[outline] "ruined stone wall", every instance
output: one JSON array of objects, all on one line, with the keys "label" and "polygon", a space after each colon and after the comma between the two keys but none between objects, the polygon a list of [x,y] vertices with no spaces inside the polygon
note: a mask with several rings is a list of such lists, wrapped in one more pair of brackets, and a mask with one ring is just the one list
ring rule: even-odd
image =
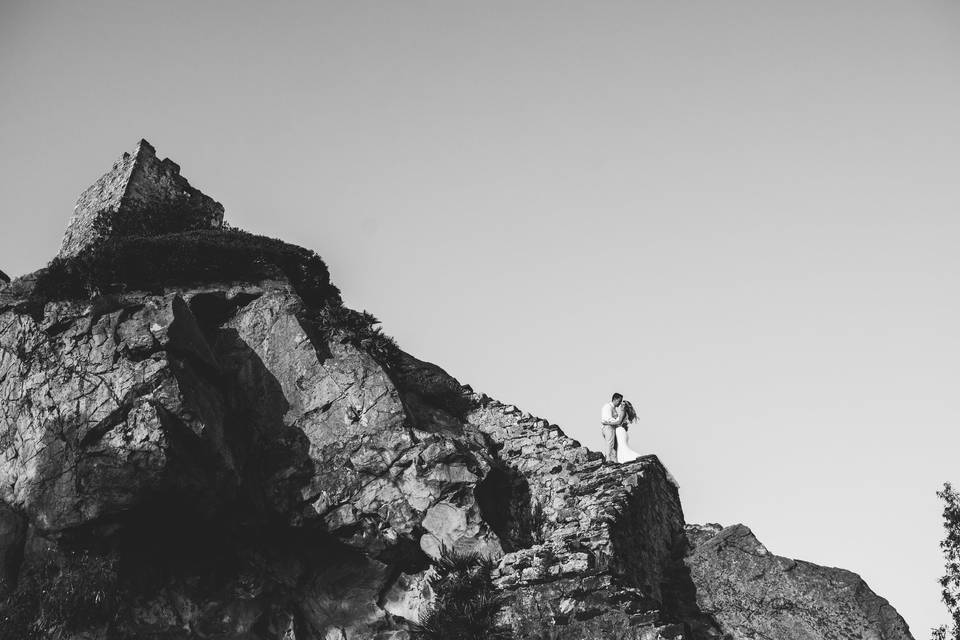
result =
[{"label": "ruined stone wall", "polygon": [[186,179],[180,175],[180,166],[168,159],[158,160],[154,147],[142,139],[132,152],[124,153],[114,164],[111,169],[80,195],[63,239],[59,256],[69,257],[105,237],[124,234],[154,234],[221,227],[224,211],[222,205],[192,187]]},{"label": "ruined stone wall", "polygon": [[[534,637],[547,623],[555,626],[556,638],[643,638],[668,637],[683,630],[664,610],[677,611],[678,607],[668,600],[681,591],[672,584],[678,577],[685,545],[683,516],[677,492],[656,456],[647,456],[624,465],[606,463],[601,453],[592,452],[564,434],[558,426],[480,394],[473,394],[480,407],[467,416],[467,421],[491,438],[501,463],[514,472],[514,491],[503,499],[529,496],[529,507],[538,527],[529,546],[505,553],[494,574],[496,585],[511,598],[503,619],[522,637]],[[514,513],[522,512],[523,505],[516,506]]]},{"label": "ruined stone wall", "polygon": [[[466,421],[488,436],[497,450],[497,454],[510,478],[509,497],[524,504],[515,504],[511,516],[521,519],[525,515],[538,517],[537,511],[541,512],[539,522],[532,522],[542,531],[532,532],[534,538],[542,538],[555,528],[568,504],[564,494],[568,487],[577,480],[576,471],[584,464],[599,466],[602,462],[598,455],[565,435],[559,426],[481,394],[475,394],[474,398],[480,406],[467,416]],[[501,495],[497,498],[501,500],[508,496]]]},{"label": "ruined stone wall", "polygon": [[59,255],[64,257],[78,253],[91,239],[95,217],[101,211],[118,211],[120,206],[140,151],[140,145],[131,153],[125,153],[113,164],[112,168],[83,192],[79,197],[63,238]]},{"label": "ruined stone wall", "polygon": [[622,482],[627,491],[615,495],[615,514],[609,528],[611,569],[628,583],[638,587],[651,597],[661,602],[665,600],[665,590],[674,578],[671,574],[686,551],[686,541],[683,529],[684,521],[677,490],[665,477],[663,469],[653,455],[648,463],[624,476],[611,478],[607,481]]}]

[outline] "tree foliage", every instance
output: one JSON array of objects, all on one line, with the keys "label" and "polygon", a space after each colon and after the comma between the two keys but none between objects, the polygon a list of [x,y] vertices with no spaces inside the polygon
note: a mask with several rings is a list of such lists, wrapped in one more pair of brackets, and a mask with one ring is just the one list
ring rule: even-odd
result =
[{"label": "tree foliage", "polygon": [[952,622],[951,626],[944,625],[933,630],[934,640],[960,640],[960,495],[949,483],[945,483],[943,489],[936,494],[944,502],[943,519],[945,536],[940,545],[945,557],[945,574],[940,579],[942,599],[950,614]]},{"label": "tree foliage", "polygon": [[512,636],[509,630],[498,626],[496,619],[504,604],[502,596],[496,593],[491,576],[494,565],[492,560],[476,553],[464,554],[444,549],[429,581],[436,597],[432,605],[423,616],[419,626],[414,631],[414,637],[418,640],[509,640]]}]

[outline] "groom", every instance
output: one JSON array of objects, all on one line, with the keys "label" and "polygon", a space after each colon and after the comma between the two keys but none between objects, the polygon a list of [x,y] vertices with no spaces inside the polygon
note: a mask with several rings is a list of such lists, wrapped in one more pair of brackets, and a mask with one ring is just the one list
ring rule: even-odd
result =
[{"label": "groom", "polygon": [[622,394],[618,393],[614,393],[610,402],[603,405],[601,411],[601,422],[602,432],[607,450],[606,457],[609,462],[617,462],[616,426],[620,424],[623,417],[622,412],[619,408],[623,400]]}]

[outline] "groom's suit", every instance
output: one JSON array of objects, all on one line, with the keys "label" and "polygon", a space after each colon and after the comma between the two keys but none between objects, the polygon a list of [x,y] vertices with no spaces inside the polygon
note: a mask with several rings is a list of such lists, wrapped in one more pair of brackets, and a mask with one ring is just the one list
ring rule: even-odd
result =
[{"label": "groom's suit", "polygon": [[620,411],[613,405],[613,401],[604,404],[601,410],[601,424],[602,432],[607,450],[606,455],[608,461],[613,462],[617,462],[616,426],[620,423],[621,417]]}]

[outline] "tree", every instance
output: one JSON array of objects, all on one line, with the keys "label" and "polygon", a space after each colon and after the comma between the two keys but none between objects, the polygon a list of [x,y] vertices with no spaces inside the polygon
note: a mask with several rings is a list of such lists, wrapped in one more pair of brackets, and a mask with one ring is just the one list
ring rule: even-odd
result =
[{"label": "tree", "polygon": [[944,501],[943,520],[944,520],[945,536],[940,545],[945,557],[945,575],[939,580],[942,590],[942,599],[951,615],[952,627],[945,625],[932,630],[934,640],[960,640],[960,493],[953,489],[951,483],[945,483],[943,489],[936,494]]}]

